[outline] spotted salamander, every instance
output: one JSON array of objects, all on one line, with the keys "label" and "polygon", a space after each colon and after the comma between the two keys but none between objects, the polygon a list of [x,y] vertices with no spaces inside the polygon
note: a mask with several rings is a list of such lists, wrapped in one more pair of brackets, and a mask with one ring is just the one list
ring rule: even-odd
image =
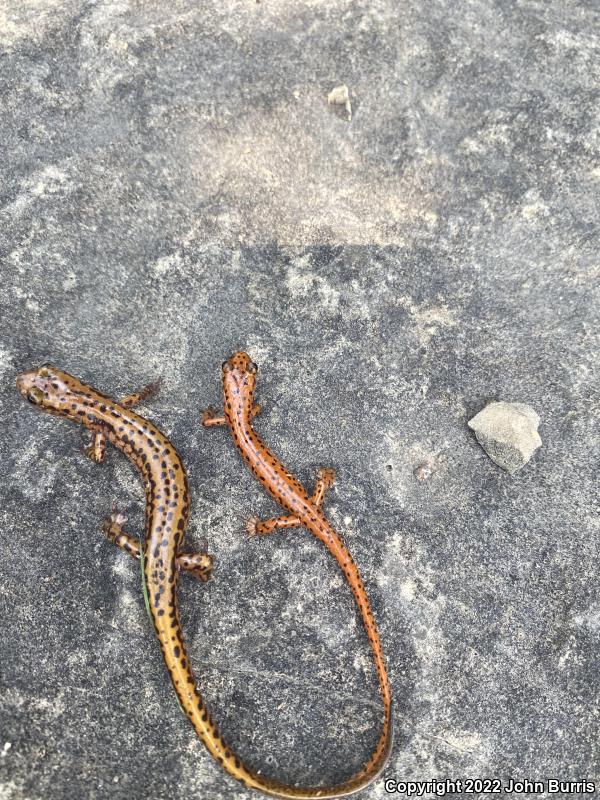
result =
[{"label": "spotted salamander", "polygon": [[[147,388],[116,401],[48,363],[37,369],[22,373],[17,378],[17,390],[29,402],[44,411],[79,423],[91,432],[91,441],[86,449],[86,454],[96,462],[103,461],[107,440],[125,453],[141,473],[146,492],[146,517],[144,551],[144,576],[150,611],[168,672],[182,708],[210,753],[223,768],[243,784],[273,796],[285,798],[331,798],[357,791],[364,786],[364,781],[349,782],[342,787],[305,789],[293,787],[264,777],[244,764],[224,741],[197,688],[184,641],[179,615],[176,590],[179,572],[184,571],[202,580],[207,580],[213,568],[212,557],[206,553],[185,553],[180,550],[184,537],[190,508],[189,489],[184,467],[173,444],[151,423],[130,409],[156,387]],[[114,510],[102,526],[109,539],[136,558],[141,555],[137,539],[123,530],[124,516]]]},{"label": "spotted salamander", "polygon": [[[147,395],[153,386],[131,395],[118,402],[48,363],[38,369],[22,373],[17,378],[17,388],[23,397],[43,411],[72,420],[86,427],[93,434],[87,453],[94,461],[103,461],[107,440],[123,451],[138,469],[144,482],[146,498],[146,517],[144,555],[144,572],[150,611],[169,675],[183,709],[210,753],[217,761],[224,764],[231,759],[243,769],[221,737],[198,690],[187,653],[179,617],[177,597],[178,572],[185,571],[204,581],[208,579],[213,565],[211,556],[206,553],[181,553],[190,507],[189,489],[185,470],[174,446],[153,424],[131,410],[131,406]],[[104,531],[111,540],[135,557],[140,558],[140,547],[137,539],[121,529],[125,517],[115,511],[104,522]]]},{"label": "spotted salamander", "polygon": [[[384,710],[383,729],[375,750],[363,768],[345,783],[321,789],[288,790],[284,797],[339,797],[358,791],[374,780],[383,770],[390,754],[393,736],[392,697],[381,642],[364,585],[355,562],[340,538],[325,518],[321,506],[326,489],[333,483],[334,470],[319,469],[315,493],[310,497],[301,484],[283,465],[264,443],[253,428],[252,419],[261,409],[254,402],[257,366],[245,352],[237,352],[222,364],[224,407],[224,416],[217,416],[211,408],[203,412],[202,421],[205,427],[225,425],[229,427],[236,445],[247,465],[269,493],[288,513],[266,521],[251,518],[246,526],[249,534],[268,534],[281,528],[302,526],[319,539],[336,559],[352,591],[372,649]],[[243,782],[266,791],[265,787],[240,777]]]}]

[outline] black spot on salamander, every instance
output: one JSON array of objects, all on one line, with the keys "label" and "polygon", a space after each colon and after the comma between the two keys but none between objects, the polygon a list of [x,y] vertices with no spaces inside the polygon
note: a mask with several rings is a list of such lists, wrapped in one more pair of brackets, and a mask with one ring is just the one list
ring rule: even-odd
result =
[{"label": "black spot on salamander", "polygon": [[173,653],[176,659],[180,657],[180,648],[179,646],[175,646],[173,650]]}]

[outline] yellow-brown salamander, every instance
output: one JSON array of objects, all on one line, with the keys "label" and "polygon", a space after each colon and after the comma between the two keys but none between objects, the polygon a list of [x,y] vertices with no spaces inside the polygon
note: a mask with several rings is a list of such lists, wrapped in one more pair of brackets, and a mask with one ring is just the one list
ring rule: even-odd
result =
[{"label": "yellow-brown salamander", "polygon": [[389,758],[393,737],[392,698],[381,642],[364,585],[355,562],[339,536],[327,521],[321,509],[324,493],[333,482],[336,473],[328,468],[319,470],[315,493],[311,497],[299,482],[266,446],[253,428],[252,419],[261,409],[254,402],[257,367],[245,352],[236,352],[222,365],[224,404],[224,416],[218,418],[210,408],[203,413],[202,422],[207,427],[227,425],[245,462],[267,491],[288,513],[263,522],[250,518],[247,529],[250,534],[267,534],[284,527],[302,526],[324,543],[339,564],[353,593],[371,646],[380,687],[384,711],[383,729],[378,743],[371,757],[360,772],[343,784],[323,789],[320,794],[295,794],[291,792],[285,797],[303,796],[334,797],[360,790],[380,774]]},{"label": "yellow-brown salamander", "polygon": [[[337,787],[302,789],[267,779],[245,765],[226,744],[213,721],[197,688],[185,645],[179,617],[176,589],[179,571],[184,570],[205,581],[212,571],[212,558],[205,553],[180,553],[189,514],[189,491],[184,467],[172,443],[151,423],[131,410],[131,406],[147,395],[152,387],[131,395],[118,402],[47,363],[38,369],[22,373],[17,378],[17,388],[24,398],[43,411],[75,421],[89,430],[93,438],[86,452],[94,461],[102,461],[108,440],[127,455],[140,472],[146,490],[146,521],[144,551],[145,578],[150,610],[167,669],[182,708],[210,753],[226,771],[246,786],[277,797],[290,798],[332,798],[358,791],[369,781],[360,778]],[[126,551],[139,558],[140,550],[136,539],[122,530],[123,517],[114,511],[103,525],[107,536]]]}]

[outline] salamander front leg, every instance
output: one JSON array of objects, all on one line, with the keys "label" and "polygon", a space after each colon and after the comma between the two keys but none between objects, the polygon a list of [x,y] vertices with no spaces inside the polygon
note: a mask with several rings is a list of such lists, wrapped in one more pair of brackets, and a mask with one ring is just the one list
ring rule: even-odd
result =
[{"label": "salamander front leg", "polygon": [[[92,431],[88,442],[84,444],[83,451],[90,459],[99,464],[104,461],[107,442],[106,435],[100,431]],[[118,400],[119,405],[125,408],[131,408],[158,391],[162,381],[162,377],[149,384],[137,391]]]},{"label": "salamander front leg", "polygon": [[162,377],[159,377],[158,379],[137,391],[118,400],[118,404],[126,408],[131,408],[141,402],[148,397],[157,393],[162,383]]},{"label": "salamander front leg", "polygon": [[[215,410],[210,406],[201,412],[201,422],[204,427],[210,427],[223,426],[227,424],[227,420],[225,416],[216,416]],[[251,410],[250,417],[252,419],[262,411],[262,406],[259,404],[255,404]]]},{"label": "salamander front leg", "polygon": [[[284,515],[277,517],[262,521],[255,517],[250,518],[246,523],[246,532],[250,535],[266,535],[282,528],[295,527],[300,526],[300,522],[298,518],[292,515]],[[333,485],[335,478],[335,469],[322,467],[317,470],[317,480],[314,493],[310,498],[317,508],[321,508],[326,491]]]},{"label": "salamander front leg", "polygon": [[[115,509],[103,522],[102,529],[109,540],[138,560],[140,556],[140,543],[137,538],[125,532],[122,527],[127,520],[126,516]],[[180,553],[176,558],[176,565],[179,570],[187,572],[203,582],[208,580],[212,572],[214,564],[213,558],[206,552],[198,552],[194,553]]]},{"label": "salamander front leg", "polygon": [[212,427],[223,426],[227,424],[226,416],[217,417],[215,411],[211,406],[201,412],[201,424],[205,427]]},{"label": "salamander front leg", "polygon": [[103,432],[93,431],[95,432],[90,432],[86,442],[85,438],[81,447],[86,456],[96,463],[100,464],[104,461],[107,443],[107,437]]}]

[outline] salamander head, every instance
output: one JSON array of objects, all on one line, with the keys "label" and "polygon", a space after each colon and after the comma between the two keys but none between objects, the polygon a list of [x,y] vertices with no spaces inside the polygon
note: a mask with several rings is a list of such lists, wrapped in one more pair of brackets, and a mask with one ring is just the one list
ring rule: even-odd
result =
[{"label": "salamander head", "polygon": [[222,364],[223,383],[226,400],[236,405],[249,403],[248,412],[252,407],[251,403],[254,392],[258,367],[244,351],[238,351]]},{"label": "salamander head", "polygon": [[19,392],[24,399],[48,412],[65,416],[76,416],[70,412],[73,405],[79,405],[74,401],[84,390],[84,386],[74,377],[58,369],[51,364],[45,364],[38,368],[21,373],[16,377],[16,385]]}]

